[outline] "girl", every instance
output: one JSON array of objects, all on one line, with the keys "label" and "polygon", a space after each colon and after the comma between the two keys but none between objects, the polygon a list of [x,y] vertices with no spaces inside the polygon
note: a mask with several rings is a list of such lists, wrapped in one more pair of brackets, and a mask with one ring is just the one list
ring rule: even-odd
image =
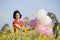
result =
[{"label": "girl", "polygon": [[17,29],[22,30],[23,30],[24,26],[24,23],[20,20],[22,16],[20,12],[17,10],[15,10],[13,14],[14,21],[13,22],[13,26],[15,33]]}]

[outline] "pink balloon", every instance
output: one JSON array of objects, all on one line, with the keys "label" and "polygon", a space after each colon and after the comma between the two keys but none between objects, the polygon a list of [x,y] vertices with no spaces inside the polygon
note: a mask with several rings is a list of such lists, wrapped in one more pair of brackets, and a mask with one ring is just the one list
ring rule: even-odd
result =
[{"label": "pink balloon", "polygon": [[46,36],[52,35],[51,34],[53,30],[51,27],[50,29],[44,30],[44,33],[42,33]]},{"label": "pink balloon", "polygon": [[37,32],[42,32],[40,31],[46,30],[47,27],[43,25],[41,25],[37,27]]},{"label": "pink balloon", "polygon": [[[40,33],[41,31],[45,36],[49,36],[52,32],[53,31],[52,28],[48,28],[48,26],[41,25],[37,27],[37,32]],[[42,31],[43,31],[44,32],[42,32]]]}]

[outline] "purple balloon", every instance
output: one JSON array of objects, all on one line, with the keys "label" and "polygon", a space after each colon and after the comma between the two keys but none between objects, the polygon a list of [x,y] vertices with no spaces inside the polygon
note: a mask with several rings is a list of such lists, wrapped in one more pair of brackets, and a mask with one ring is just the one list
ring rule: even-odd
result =
[{"label": "purple balloon", "polygon": [[37,26],[37,18],[36,18],[30,21],[30,27],[34,28],[35,27]]}]

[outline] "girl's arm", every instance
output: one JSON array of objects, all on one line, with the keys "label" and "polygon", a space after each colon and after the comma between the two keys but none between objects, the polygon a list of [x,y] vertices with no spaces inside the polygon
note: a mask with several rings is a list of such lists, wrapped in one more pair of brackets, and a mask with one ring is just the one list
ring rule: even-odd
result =
[{"label": "girl's arm", "polygon": [[14,26],[16,26],[20,31],[21,29],[21,28],[18,24],[14,24]]}]

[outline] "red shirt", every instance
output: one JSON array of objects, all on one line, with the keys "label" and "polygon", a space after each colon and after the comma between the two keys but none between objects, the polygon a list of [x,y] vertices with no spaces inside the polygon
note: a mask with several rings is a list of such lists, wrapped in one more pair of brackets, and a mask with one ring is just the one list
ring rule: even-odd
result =
[{"label": "red shirt", "polygon": [[[17,22],[17,20],[14,20],[13,23],[13,25],[16,24],[18,24],[22,29],[24,25],[23,21]],[[14,26],[14,30],[16,30],[16,26]]]}]

